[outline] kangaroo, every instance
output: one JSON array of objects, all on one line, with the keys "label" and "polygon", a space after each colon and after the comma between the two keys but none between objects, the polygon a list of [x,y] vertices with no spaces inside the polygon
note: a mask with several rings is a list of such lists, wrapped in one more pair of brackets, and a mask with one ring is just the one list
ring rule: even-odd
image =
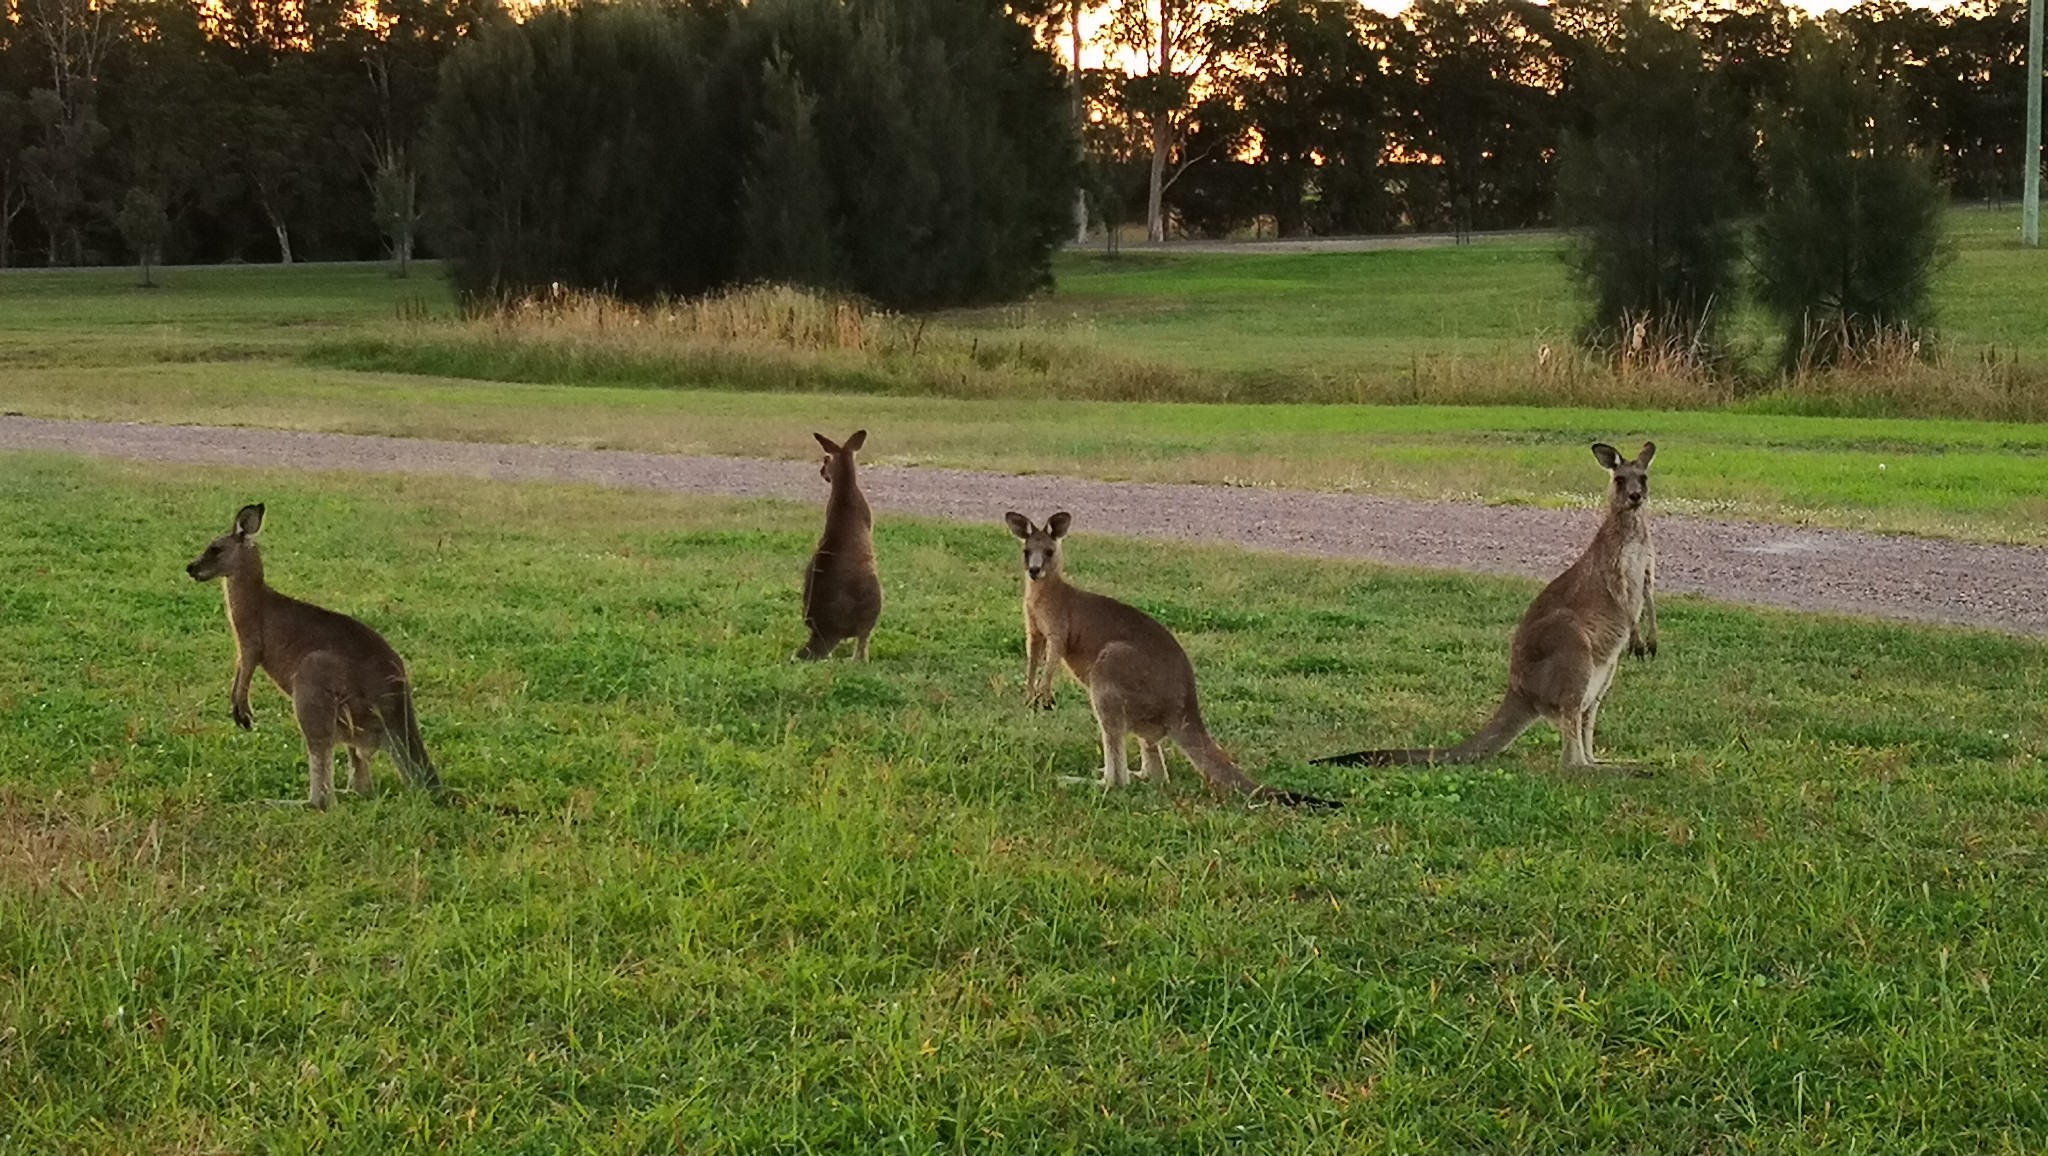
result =
[{"label": "kangaroo", "polygon": [[1594,730],[1600,707],[1624,651],[1643,658],[1656,655],[1658,640],[1654,593],[1655,562],[1646,509],[1648,474],[1657,447],[1646,442],[1635,459],[1626,460],[1609,444],[1593,444],[1591,452],[1612,477],[1605,519],[1581,557],[1535,598],[1513,635],[1506,696],[1490,720],[1456,747],[1366,751],[1314,760],[1318,764],[1391,765],[1475,763],[1497,755],[1540,717],[1557,725],[1563,740],[1563,765],[1568,768],[1594,768]]},{"label": "kangaroo", "polygon": [[237,665],[231,696],[233,719],[245,731],[253,726],[248,690],[259,665],[290,699],[307,748],[310,776],[309,803],[322,811],[333,803],[333,751],[338,744],[349,746],[352,790],[361,795],[371,791],[370,759],[379,748],[386,748],[405,776],[440,799],[443,789],[419,732],[406,667],[394,649],[374,630],[354,618],[279,594],[267,585],[257,539],[264,520],[262,503],[241,508],[229,533],[214,540],[185,570],[197,582],[223,579],[227,615],[237,646]]},{"label": "kangaroo", "polygon": [[804,573],[803,616],[811,636],[794,657],[807,660],[825,659],[847,638],[855,639],[855,659],[867,660],[870,636],[879,618],[883,599],[872,540],[872,512],[858,484],[855,454],[865,442],[866,430],[859,430],[840,445],[817,433],[812,434],[827,453],[820,474],[831,485],[823,534]]},{"label": "kangaroo", "polygon": [[1100,784],[1106,789],[1131,783],[1126,738],[1137,734],[1141,745],[1141,777],[1164,784],[1168,775],[1161,740],[1172,739],[1216,793],[1240,793],[1293,806],[1333,809],[1341,804],[1313,796],[1262,786],[1239,768],[1209,734],[1202,718],[1192,664],[1173,634],[1153,618],[1126,603],[1073,586],[1064,578],[1062,542],[1072,522],[1070,513],[1056,513],[1040,528],[1019,512],[1004,515],[1011,532],[1022,541],[1026,579],[1023,599],[1027,642],[1027,703],[1047,710],[1053,705],[1054,687],[1061,664],[1086,688],[1100,729],[1104,758]]}]

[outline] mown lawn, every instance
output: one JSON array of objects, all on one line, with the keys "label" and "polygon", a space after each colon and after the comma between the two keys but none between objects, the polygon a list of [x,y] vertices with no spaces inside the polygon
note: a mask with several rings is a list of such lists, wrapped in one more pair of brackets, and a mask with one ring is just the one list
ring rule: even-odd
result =
[{"label": "mown lawn", "polygon": [[[1489,367],[1530,367],[1541,344],[1565,344],[1578,323],[1580,309],[1555,235],[1480,238],[1474,245],[1357,253],[1164,253],[1135,250],[1113,258],[1081,251],[1061,254],[1055,291],[1028,306],[960,315],[961,324],[995,334],[1020,322],[1079,328],[1109,346],[1172,364],[1250,374],[1409,375],[1420,362],[1462,359]],[[2048,256],[2019,247],[2019,208],[1958,208],[1948,213],[1951,257],[1936,279],[1935,300],[1941,334],[1966,359],[1994,349],[2038,364],[2048,356],[2048,314],[2038,299]],[[1762,349],[1777,338],[1762,317],[1744,308],[1734,322],[1735,339]]]},{"label": "mown lawn", "polygon": [[[1095,766],[1094,730],[1072,685],[1049,716],[1023,709],[1014,548],[1002,529],[885,519],[877,532],[890,602],[872,664],[795,665],[797,576],[816,510],[550,487],[122,466],[11,454],[0,459],[0,779],[0,1146],[20,1152],[177,1150],[806,1151],[1340,1149],[1403,1151],[2036,1151],[2048,1143],[2048,1002],[2037,976],[2048,942],[2043,646],[2002,637],[1666,603],[1662,657],[1625,669],[1602,720],[1605,751],[1658,768],[1650,781],[1560,775],[1554,734],[1525,741],[1496,765],[1453,773],[1336,772],[1302,760],[1362,742],[1448,739],[1484,716],[1498,692],[1505,636],[1532,587],[1087,537],[1084,510],[1069,564],[1078,580],[1143,604],[1180,632],[1202,673],[1212,726],[1255,774],[1346,799],[1327,819],[1208,800],[1178,760],[1172,785],[1105,796],[1055,781]],[[379,625],[413,663],[428,743],[466,805],[437,810],[379,765],[380,794],[321,815],[262,802],[303,793],[303,764],[281,695],[260,689],[254,734],[228,721],[229,642],[218,597],[180,569],[246,500],[266,500],[271,581]]]}]

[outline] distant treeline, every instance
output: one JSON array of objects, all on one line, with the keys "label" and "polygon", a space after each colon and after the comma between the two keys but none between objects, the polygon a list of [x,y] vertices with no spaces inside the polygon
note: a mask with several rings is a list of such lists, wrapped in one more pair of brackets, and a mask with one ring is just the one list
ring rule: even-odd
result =
[{"label": "distant treeline", "polygon": [[[1114,7],[1109,37],[1136,69],[1085,73],[1088,145],[1097,212],[1105,217],[1212,235],[1259,223],[1285,234],[1516,228],[1553,223],[1556,152],[1592,113],[1579,77],[1612,50],[1627,4],[1581,0],[1423,0],[1399,15],[1386,15],[1347,0],[1271,0],[1245,7],[1190,0],[1132,0]],[[1864,49],[1870,66],[1903,88],[1911,136],[1956,198],[1995,200],[2017,196],[2025,82],[2026,0],[1976,0],[1936,10],[1877,0],[1823,18]],[[1730,110],[1739,119],[1782,102],[1790,90],[1797,28],[1818,18],[1773,0],[1708,0],[1704,4],[1652,4],[1652,14],[1702,44],[1707,68],[1739,96]],[[1163,183],[1162,212],[1148,215],[1148,191]],[[1758,162],[1753,155],[1743,180],[1755,191]]]},{"label": "distant treeline", "polygon": [[[647,229],[675,244],[706,246],[689,269],[641,270],[672,288],[797,267],[815,279],[870,289],[874,255],[925,245],[927,264],[893,273],[880,297],[912,304],[1007,295],[1033,284],[1043,239],[1085,210],[1097,224],[1150,220],[1162,231],[1216,234],[1260,222],[1284,234],[1534,226],[1554,220],[1557,149],[1590,115],[1575,78],[1608,47],[1620,9],[1579,0],[1427,0],[1394,17],[1345,0],[1275,0],[1244,6],[1185,0],[754,0],[690,0],[619,17],[665,21],[662,45],[617,45],[612,78],[584,56],[623,34],[552,12],[478,55],[536,53],[524,83],[580,75],[576,98],[607,106],[612,81],[634,76],[641,120],[670,117],[693,135],[656,186],[655,170],[607,176],[614,246],[653,261]],[[495,0],[0,0],[0,264],[130,261],[136,236],[158,236],[165,261],[355,259],[407,252],[422,221],[427,246],[480,241],[476,218],[429,213],[464,196],[461,165],[427,165],[430,120],[446,75],[489,89],[485,63],[442,66],[461,43],[514,21]],[[1994,200],[2016,195],[2024,83],[2025,0],[1981,0],[1939,10],[1871,2],[1827,18],[1870,48],[1866,58],[1904,87],[1910,134],[1955,197]],[[1783,101],[1796,25],[1809,18],[1777,2],[1737,1],[1667,9],[1665,19],[1704,44],[1709,67],[1754,109]],[[521,211],[558,209],[577,194],[558,182],[620,162],[618,153],[537,114],[555,99],[528,87],[535,115],[522,122],[563,155],[528,158],[531,178],[559,184]],[[1050,118],[1079,115],[1085,165],[1049,158]],[[503,129],[483,103],[450,148]],[[657,206],[694,205],[688,223],[618,215]],[[967,221],[1006,223],[980,252],[963,241]],[[1072,73],[1076,29],[1088,32],[1083,58],[1129,65]],[[137,189],[148,194],[130,217],[165,216],[160,232],[122,228]],[[588,217],[555,238],[564,254],[590,240]],[[816,177],[826,204],[747,189],[806,189]],[[675,148],[634,128],[615,143]],[[939,268],[965,262],[983,269],[949,281]]]}]

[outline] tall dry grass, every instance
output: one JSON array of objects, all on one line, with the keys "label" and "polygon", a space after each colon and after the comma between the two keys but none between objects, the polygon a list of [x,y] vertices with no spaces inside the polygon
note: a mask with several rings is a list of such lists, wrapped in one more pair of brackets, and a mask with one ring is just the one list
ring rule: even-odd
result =
[{"label": "tall dry grass", "polygon": [[1575,406],[1656,409],[1742,408],[1770,412],[1881,416],[1935,416],[2028,421],[2048,419],[2048,376],[1995,351],[1967,357],[1892,335],[1857,345],[1829,366],[1803,365],[1787,375],[1745,375],[1734,358],[1711,362],[1690,346],[1633,331],[1618,349],[1587,352],[1565,335],[1541,336],[1493,355],[1416,356],[1405,371],[1350,374],[1297,370],[1229,373],[1141,360],[1121,353],[1087,327],[1056,329],[1022,319],[1001,333],[959,331],[940,320],[896,314],[847,298],[779,286],[756,286],[697,298],[637,306],[598,294],[565,291],[509,301],[454,322],[403,318],[380,333],[320,344],[313,359],[349,368],[491,380],[783,392],[851,392],[978,399]]},{"label": "tall dry grass", "polygon": [[636,305],[593,293],[561,291],[504,302],[456,322],[404,322],[380,335],[329,344],[316,355],[324,360],[392,370],[505,380],[695,388],[878,393],[976,398],[1081,398],[1103,400],[1232,400],[1234,380],[1122,357],[1083,334],[1025,328],[997,337],[957,332],[931,320],[883,311],[854,299],[777,286],[755,286],[697,298]]}]

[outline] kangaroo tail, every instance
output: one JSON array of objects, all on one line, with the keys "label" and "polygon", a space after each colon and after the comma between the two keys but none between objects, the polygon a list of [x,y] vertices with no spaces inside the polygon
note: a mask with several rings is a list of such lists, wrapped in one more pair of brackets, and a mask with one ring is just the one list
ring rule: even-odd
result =
[{"label": "kangaroo tail", "polygon": [[1188,757],[1214,791],[1242,793],[1254,798],[1310,810],[1335,810],[1341,808],[1341,803],[1315,796],[1262,785],[1239,768],[1207,731],[1198,711],[1192,709],[1185,720],[1169,735]]},{"label": "kangaroo tail", "polygon": [[420,732],[408,682],[402,681],[393,686],[379,710],[389,742],[388,750],[404,776],[412,783],[440,799],[445,793],[437,772],[428,754]]},{"label": "kangaroo tail", "polygon": [[1511,692],[1505,698],[1492,717],[1476,732],[1455,747],[1441,748],[1367,750],[1312,760],[1313,765],[1418,766],[1480,762],[1498,754],[1537,720],[1537,712],[1521,695]]}]

